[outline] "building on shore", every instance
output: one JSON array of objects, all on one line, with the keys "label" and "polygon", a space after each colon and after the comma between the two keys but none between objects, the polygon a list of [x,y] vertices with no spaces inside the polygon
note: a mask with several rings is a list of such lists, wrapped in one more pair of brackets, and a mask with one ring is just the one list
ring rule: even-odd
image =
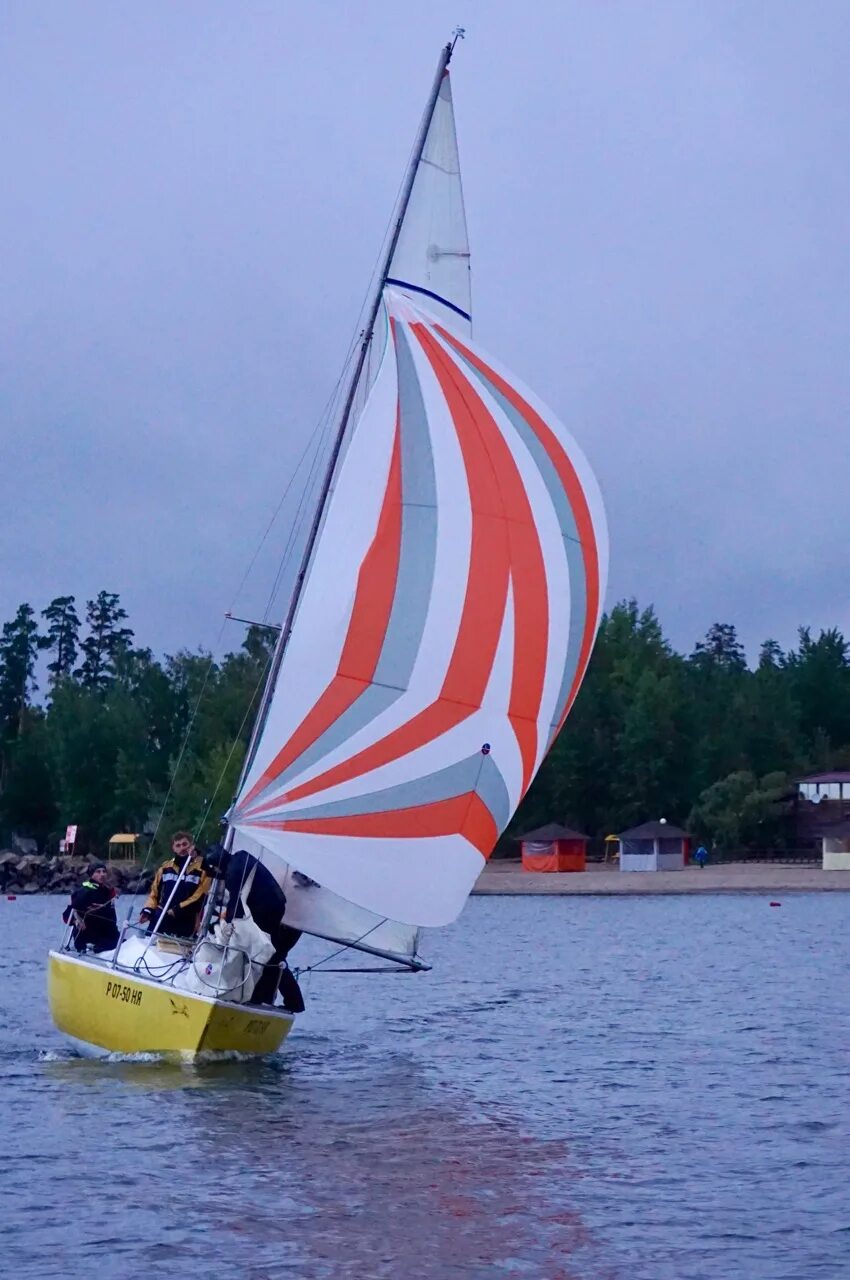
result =
[{"label": "building on shore", "polygon": [[826,837],[831,837],[837,825],[850,821],[850,771],[827,771],[795,779],[795,788],[793,822],[794,830],[793,834],[794,844],[799,848],[811,848],[816,851]]},{"label": "building on shore", "polygon": [[822,870],[850,870],[850,819],[835,824],[830,828],[825,828],[822,835]]},{"label": "building on shore", "polygon": [[620,871],[654,871],[683,869],[687,860],[689,837],[687,833],[663,820],[646,822],[620,834]]},{"label": "building on shore", "polygon": [[521,863],[523,871],[544,872],[584,872],[586,865],[586,848],[589,837],[564,826],[552,823],[520,836],[521,850]]}]

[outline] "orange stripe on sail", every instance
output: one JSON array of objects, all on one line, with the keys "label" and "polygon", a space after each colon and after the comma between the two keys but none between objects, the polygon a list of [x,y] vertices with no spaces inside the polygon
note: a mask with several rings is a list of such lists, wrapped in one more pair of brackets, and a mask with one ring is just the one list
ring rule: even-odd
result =
[{"label": "orange stripe on sail", "polygon": [[425,326],[415,322],[411,327],[435,372],[454,424],[467,472],[472,513],[472,541],[469,577],[457,641],[447,673],[442,692],[446,697],[480,706],[489,680],[504,618],[510,571],[510,547],[505,504],[489,444],[486,419],[480,411],[484,407],[463,393],[471,390],[467,381],[461,389],[452,375],[455,367]]},{"label": "orange stripe on sail", "polygon": [[491,814],[476,793],[468,792],[461,795],[423,805],[381,812],[309,819],[260,820],[252,826],[306,834],[383,839],[425,838],[461,834],[487,858],[498,839],[498,830]]},{"label": "orange stripe on sail", "polygon": [[378,662],[390,615],[397,580],[401,537],[401,472],[400,429],[397,421],[393,450],[384,499],[375,535],[361,564],[351,616],[336,674],[286,743],[266,768],[240,806],[241,811],[321,736],[358,698],[370,682]]},{"label": "orange stripe on sail", "polygon": [[588,663],[595,633],[600,591],[598,553],[590,510],[580,481],[571,460],[555,434],[538,412],[524,399],[516,389],[450,332],[439,324],[434,327],[451,346],[457,350],[494,385],[523,417],[541,442],[556,469],[571,506],[581,545],[586,577],[586,609],[579,660],[558,729],[563,725],[578,691]]},{"label": "orange stripe on sail", "polygon": [[499,504],[507,519],[511,580],[514,596],[514,645],[512,679],[509,703],[509,718],[515,733],[523,764],[522,793],[529,786],[537,759],[537,723],[542,699],[548,653],[549,612],[547,579],[539,537],[525,486],[509,446],[479,394],[452,357],[428,334],[426,348],[456,421],[462,407],[473,418],[488,456],[499,492]]},{"label": "orange stripe on sail", "polygon": [[398,421],[385,499],[375,536],[361,565],[353,613],[338,667],[338,675],[370,681],[378,664],[390,616],[397,583],[401,549],[402,497],[400,432]]}]

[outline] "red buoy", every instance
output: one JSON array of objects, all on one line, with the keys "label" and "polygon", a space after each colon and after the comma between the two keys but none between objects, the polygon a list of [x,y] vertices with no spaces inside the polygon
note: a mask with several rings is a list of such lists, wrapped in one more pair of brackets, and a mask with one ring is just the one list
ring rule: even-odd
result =
[{"label": "red buoy", "polygon": [[9,894],[8,893],[7,898],[8,901],[12,901],[16,900],[16,895],[14,894]]},{"label": "red buoy", "polygon": [[772,907],[779,907],[783,904],[777,901],[771,901],[769,905]]}]

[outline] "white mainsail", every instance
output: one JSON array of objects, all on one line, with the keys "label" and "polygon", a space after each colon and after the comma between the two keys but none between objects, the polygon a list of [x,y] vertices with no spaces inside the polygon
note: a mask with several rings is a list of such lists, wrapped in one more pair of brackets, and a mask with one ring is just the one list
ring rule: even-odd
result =
[{"label": "white mainsail", "polygon": [[384,343],[380,367],[334,482],[265,717],[230,817],[235,839],[316,881],[336,902],[310,901],[312,932],[352,941],[385,927],[394,932],[378,950],[411,954],[417,926],[445,925],[456,917],[498,837],[519,803],[573,703],[589,659],[604,600],[608,537],[600,494],[582,451],[550,410],[470,341],[468,247],[448,72],[439,84],[401,231],[385,274],[382,301]]},{"label": "white mainsail", "polygon": [[387,283],[426,305],[437,315],[458,327],[466,326],[467,334],[471,323],[470,259],[450,78],[445,70],[414,179],[399,238],[389,265]]}]

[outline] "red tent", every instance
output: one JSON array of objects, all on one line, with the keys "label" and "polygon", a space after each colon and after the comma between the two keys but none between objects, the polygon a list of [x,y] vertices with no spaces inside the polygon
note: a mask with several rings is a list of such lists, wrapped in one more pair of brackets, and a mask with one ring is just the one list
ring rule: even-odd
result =
[{"label": "red tent", "polygon": [[523,870],[537,872],[571,872],[584,871],[586,864],[586,847],[589,837],[566,827],[555,824],[550,824],[520,836]]}]

